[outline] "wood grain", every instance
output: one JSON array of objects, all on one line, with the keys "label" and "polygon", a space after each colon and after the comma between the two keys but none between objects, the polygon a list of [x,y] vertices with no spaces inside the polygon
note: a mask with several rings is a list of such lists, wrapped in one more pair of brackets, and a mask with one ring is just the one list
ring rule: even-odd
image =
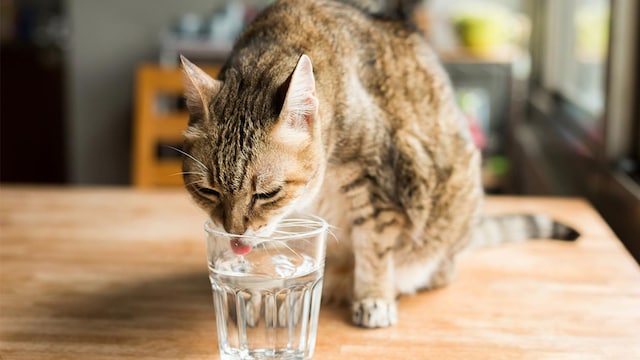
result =
[{"label": "wood grain", "polygon": [[[0,186],[0,359],[218,359],[216,331],[206,267],[202,215],[180,189],[136,190],[125,188],[55,188]],[[351,327],[347,309],[326,307],[322,311],[315,359],[640,359],[640,269],[596,212],[583,200],[503,197],[490,197],[486,202],[487,212],[546,212],[577,227],[584,235],[575,243],[536,241],[476,251],[460,258],[456,282],[444,289],[401,298],[399,306],[399,325],[386,329],[368,330]]]}]

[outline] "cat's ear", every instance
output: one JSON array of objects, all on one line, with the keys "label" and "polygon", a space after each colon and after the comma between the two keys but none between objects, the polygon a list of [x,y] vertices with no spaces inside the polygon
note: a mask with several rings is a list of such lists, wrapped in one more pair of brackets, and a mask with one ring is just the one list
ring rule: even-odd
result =
[{"label": "cat's ear", "polygon": [[222,85],[221,81],[214,79],[197,66],[180,54],[180,57],[185,77],[185,94],[187,106],[191,113],[205,118],[209,118],[209,105],[211,100],[217,93]]},{"label": "cat's ear", "polygon": [[283,106],[283,114],[285,123],[286,122],[285,126],[293,130],[302,131],[309,133],[313,131],[315,119],[317,115],[319,101],[316,96],[315,87],[315,82],[311,60],[308,56],[303,54],[298,61],[292,75]]}]

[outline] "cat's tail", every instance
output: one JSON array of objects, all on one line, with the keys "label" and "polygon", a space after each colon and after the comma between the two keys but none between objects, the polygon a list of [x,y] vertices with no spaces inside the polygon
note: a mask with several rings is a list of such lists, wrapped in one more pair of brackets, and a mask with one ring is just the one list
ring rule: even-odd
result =
[{"label": "cat's tail", "polygon": [[543,214],[512,214],[508,215],[502,215],[486,216],[482,218],[480,223],[473,235],[472,248],[492,246],[504,243],[508,243],[524,241],[532,239],[553,239],[565,241],[572,241],[577,239],[581,235],[576,230],[562,223],[555,221],[548,216]]},{"label": "cat's tail", "polygon": [[421,4],[424,0],[340,0],[341,2],[349,4],[358,8],[366,13],[376,17],[404,21],[412,21],[416,7]]}]

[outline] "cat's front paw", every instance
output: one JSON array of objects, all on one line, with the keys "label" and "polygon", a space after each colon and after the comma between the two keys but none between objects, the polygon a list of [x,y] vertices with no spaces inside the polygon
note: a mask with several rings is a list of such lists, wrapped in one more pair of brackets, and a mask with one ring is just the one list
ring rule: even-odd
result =
[{"label": "cat's front paw", "polygon": [[390,302],[386,300],[377,298],[368,298],[352,302],[352,320],[355,325],[367,328],[374,328],[387,327],[397,323],[397,305],[395,301]]},{"label": "cat's front paw", "polygon": [[256,292],[252,292],[250,299],[246,302],[245,309],[245,319],[248,326],[252,328],[257,326],[259,322],[260,318],[260,313],[262,304],[262,300],[260,294]]}]

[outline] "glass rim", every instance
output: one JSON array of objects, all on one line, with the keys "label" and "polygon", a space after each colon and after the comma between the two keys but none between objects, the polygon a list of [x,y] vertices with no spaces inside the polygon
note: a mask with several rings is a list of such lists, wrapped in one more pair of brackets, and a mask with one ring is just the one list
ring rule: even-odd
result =
[{"label": "glass rim", "polygon": [[[257,239],[266,241],[270,240],[287,241],[296,240],[314,235],[320,234],[327,231],[329,227],[328,221],[318,216],[306,213],[302,213],[301,216],[310,219],[313,223],[314,226],[319,225],[308,231],[293,234],[283,235],[257,236],[259,235],[240,235],[229,233],[225,231],[218,230],[212,227],[213,223],[211,219],[207,219],[204,224],[204,228],[207,233],[222,236],[243,239]],[[286,218],[281,221],[292,220],[296,220],[296,218]],[[281,222],[276,229],[276,232],[280,228]]]}]

